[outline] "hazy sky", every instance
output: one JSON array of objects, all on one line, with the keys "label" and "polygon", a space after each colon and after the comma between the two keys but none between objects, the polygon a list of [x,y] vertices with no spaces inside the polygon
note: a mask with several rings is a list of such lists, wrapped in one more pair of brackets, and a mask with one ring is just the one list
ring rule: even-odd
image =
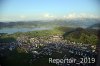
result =
[{"label": "hazy sky", "polygon": [[0,3],[1,4],[0,7],[1,5],[0,9],[1,7],[0,15],[1,13],[0,17],[0,21],[12,21],[27,20],[37,20],[48,19],[63,18],[67,18],[82,17],[96,17],[100,15],[99,12],[99,1],[95,0],[4,0],[4,2]]}]

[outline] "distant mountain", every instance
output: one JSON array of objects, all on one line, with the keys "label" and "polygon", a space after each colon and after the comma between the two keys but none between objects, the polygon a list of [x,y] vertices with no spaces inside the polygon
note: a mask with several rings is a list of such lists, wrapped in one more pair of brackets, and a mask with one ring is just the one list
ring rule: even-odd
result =
[{"label": "distant mountain", "polygon": [[49,27],[62,26],[75,27],[79,27],[86,28],[90,26],[95,24],[95,25],[99,23],[100,23],[100,20],[98,19],[90,19],[84,18],[86,19],[66,19],[68,20],[64,19],[59,19],[53,20],[49,20],[45,21],[47,20],[43,21],[26,21],[12,22],[0,22],[0,28],[5,28],[5,27],[9,28],[14,27]]}]

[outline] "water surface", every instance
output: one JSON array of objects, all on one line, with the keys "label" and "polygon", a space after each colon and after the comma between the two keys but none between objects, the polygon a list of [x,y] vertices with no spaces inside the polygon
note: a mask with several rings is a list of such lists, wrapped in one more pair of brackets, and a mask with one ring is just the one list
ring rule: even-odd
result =
[{"label": "water surface", "polygon": [[48,30],[52,28],[43,27],[35,28],[25,28],[21,27],[23,28],[4,28],[0,29],[0,33],[5,33],[12,34],[18,32],[26,32],[30,31],[43,30]]}]

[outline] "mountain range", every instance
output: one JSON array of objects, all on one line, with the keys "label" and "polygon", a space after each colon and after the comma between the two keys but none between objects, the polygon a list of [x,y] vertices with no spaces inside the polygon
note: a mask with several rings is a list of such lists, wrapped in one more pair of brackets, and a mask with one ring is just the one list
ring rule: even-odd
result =
[{"label": "mountain range", "polygon": [[100,20],[98,19],[91,19],[87,18],[89,19],[85,18],[83,19],[66,19],[68,20],[62,19],[48,20],[34,21],[17,21],[13,22],[15,21],[11,22],[0,22],[0,29],[4,28],[8,28],[17,27],[15,28],[20,27],[27,27],[31,28],[36,27],[54,27],[59,26],[63,26],[67,27],[65,26],[70,27],[80,27],[85,28],[89,27],[93,25],[95,25],[95,27],[100,25]]}]

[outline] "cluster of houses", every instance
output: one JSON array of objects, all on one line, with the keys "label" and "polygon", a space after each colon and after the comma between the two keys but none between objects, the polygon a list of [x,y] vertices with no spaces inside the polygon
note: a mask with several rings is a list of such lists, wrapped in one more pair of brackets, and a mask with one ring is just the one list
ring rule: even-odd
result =
[{"label": "cluster of houses", "polygon": [[[42,37],[32,37],[22,36],[17,38],[16,42],[13,42],[9,44],[5,44],[4,42],[4,44],[0,44],[0,51],[6,48],[6,49],[11,51],[17,47],[22,48],[24,48],[26,53],[32,53],[33,55],[32,60],[31,58],[30,63],[38,59],[39,58],[46,56],[50,56],[55,52],[62,54],[63,51],[66,50],[68,50],[69,53],[76,55],[82,56],[84,57],[89,56],[93,56],[97,53],[95,51],[96,47],[95,45],[87,44],[72,42],[68,40],[64,40],[62,36],[58,35],[54,36],[52,36],[44,37],[46,36]],[[0,54],[2,55],[1,52]],[[63,48],[64,50],[62,50]]]},{"label": "cluster of houses", "polygon": [[[52,53],[54,50],[55,48],[57,52],[61,53],[62,52],[58,50],[60,50],[60,48],[64,48],[64,47],[69,50],[69,52],[73,54],[86,56],[90,53],[91,54],[92,53],[93,54],[97,52],[95,52],[96,46],[95,45],[87,44],[80,43],[72,42],[68,40],[63,40],[63,37],[59,35],[54,36],[56,35],[52,36],[45,37],[47,36],[41,37],[32,37],[30,38],[26,36],[17,37],[19,38],[17,39],[19,47],[26,48],[27,49],[26,52],[32,52],[34,55],[34,53],[39,54],[48,55],[52,55]],[[36,49],[40,49],[42,50],[38,52],[37,50],[36,52]]]}]

